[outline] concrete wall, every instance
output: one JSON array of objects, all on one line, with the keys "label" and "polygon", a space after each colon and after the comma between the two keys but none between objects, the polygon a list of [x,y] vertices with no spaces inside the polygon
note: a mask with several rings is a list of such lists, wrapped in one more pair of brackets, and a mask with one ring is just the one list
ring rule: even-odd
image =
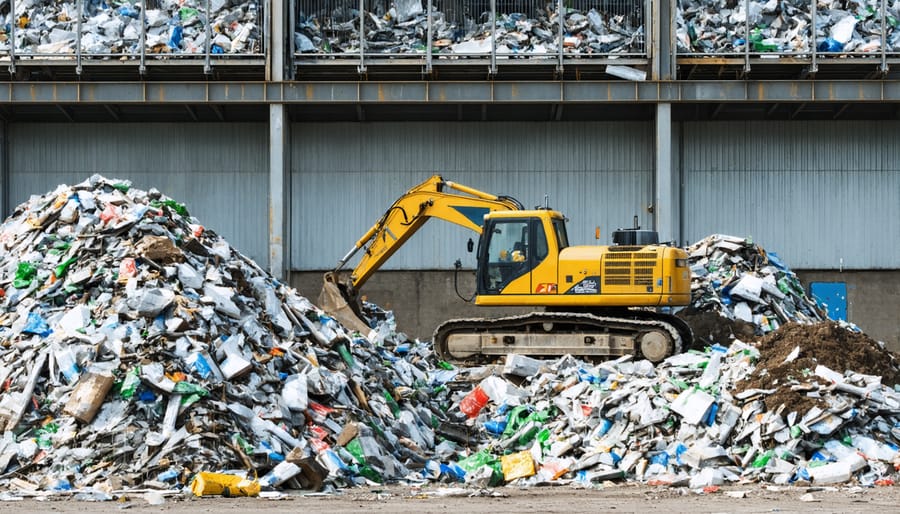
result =
[{"label": "concrete wall", "polygon": [[[488,317],[525,312],[529,309],[511,308],[477,307],[460,299],[454,291],[453,271],[384,271],[377,272],[362,290],[369,300],[386,309],[393,310],[400,330],[412,337],[429,340],[436,325],[446,320],[463,317]],[[885,342],[889,349],[900,352],[900,270],[888,271],[854,271],[850,272],[824,271],[795,271],[804,285],[814,282],[844,282],[847,286],[848,319],[859,326],[871,338]],[[322,272],[293,272],[290,283],[302,294],[315,302],[322,284]],[[474,276],[471,271],[459,273],[459,291],[464,296],[470,296],[474,290]]]},{"label": "concrete wall", "polygon": [[874,339],[885,342],[891,350],[900,352],[900,270],[848,271],[795,271],[801,281],[808,289],[811,282],[842,282],[846,284],[847,292],[847,319],[859,326],[866,334]]}]

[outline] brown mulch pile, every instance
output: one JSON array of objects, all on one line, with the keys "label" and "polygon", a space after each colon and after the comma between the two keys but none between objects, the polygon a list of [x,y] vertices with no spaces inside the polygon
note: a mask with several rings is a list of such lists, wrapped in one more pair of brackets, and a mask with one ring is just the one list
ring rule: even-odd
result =
[{"label": "brown mulch pile", "polygon": [[[818,363],[838,373],[849,371],[882,377],[882,384],[889,386],[900,383],[900,356],[881,347],[879,343],[864,334],[847,330],[832,320],[810,325],[792,323],[784,325],[761,339],[757,345],[760,352],[760,358],[755,370],[747,379],[736,384],[736,393],[752,388],[767,389],[777,388],[776,394],[768,395],[764,400],[768,410],[776,409],[785,403],[785,414],[794,410],[803,415],[811,406],[828,407],[821,399],[807,396],[804,391],[791,391],[791,385],[817,382],[827,386],[826,382],[813,374]],[[799,345],[799,357],[788,363],[783,361]]]}]

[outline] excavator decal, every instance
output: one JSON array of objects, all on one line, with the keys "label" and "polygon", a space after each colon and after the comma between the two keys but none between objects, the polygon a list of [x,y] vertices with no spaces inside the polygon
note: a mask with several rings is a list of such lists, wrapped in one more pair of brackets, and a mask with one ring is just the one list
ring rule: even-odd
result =
[{"label": "excavator decal", "polygon": [[590,276],[583,279],[568,290],[565,294],[572,294],[576,295],[589,294],[600,294],[600,277],[594,276]]}]

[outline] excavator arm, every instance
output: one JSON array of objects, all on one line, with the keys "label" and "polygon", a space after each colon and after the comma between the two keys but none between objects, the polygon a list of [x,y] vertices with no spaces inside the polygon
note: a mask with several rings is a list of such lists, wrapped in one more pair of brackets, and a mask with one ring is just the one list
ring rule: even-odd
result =
[{"label": "excavator arm", "polygon": [[[467,228],[480,234],[484,215],[491,211],[504,210],[523,210],[522,204],[511,197],[493,195],[459,184],[444,180],[440,175],[434,175],[398,198],[377,221],[355,244],[339,262],[335,269],[325,275],[323,290],[319,297],[319,305],[345,325],[362,332],[367,329],[367,325],[361,321],[357,298],[359,288],[411,237],[431,218],[438,218]],[[346,281],[340,280],[339,275],[344,266],[362,249],[363,255]]]}]

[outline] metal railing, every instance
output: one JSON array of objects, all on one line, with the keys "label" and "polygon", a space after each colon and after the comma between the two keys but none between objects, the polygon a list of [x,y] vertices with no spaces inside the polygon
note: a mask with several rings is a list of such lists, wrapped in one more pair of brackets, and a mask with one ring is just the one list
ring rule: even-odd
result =
[{"label": "metal railing", "polygon": [[0,41],[0,58],[7,60],[11,71],[23,60],[56,61],[73,61],[79,75],[85,63],[116,59],[137,62],[143,72],[149,59],[179,59],[202,60],[207,71],[215,58],[263,58],[265,53],[264,1],[252,0],[234,4],[221,0],[151,0],[144,2],[137,0],[76,0],[70,3],[48,0],[37,0],[26,4],[21,0],[8,0],[10,12],[15,13],[5,41]]},{"label": "metal railing", "polygon": [[361,69],[374,60],[419,58],[429,65],[436,61],[454,61],[464,59],[490,59],[493,67],[497,60],[558,61],[571,57],[583,58],[617,56],[646,57],[645,18],[644,0],[346,0],[298,0],[292,4],[293,53],[300,61],[352,59],[360,61]]},{"label": "metal railing", "polygon": [[814,72],[820,59],[881,59],[882,70],[886,70],[886,57],[900,55],[900,3],[883,0],[839,0],[835,1],[815,0],[782,0],[777,3],[759,0],[679,0],[676,15],[676,38],[677,55],[684,57],[737,56],[745,59],[749,68],[749,58],[773,57],[794,57],[810,59]]}]

